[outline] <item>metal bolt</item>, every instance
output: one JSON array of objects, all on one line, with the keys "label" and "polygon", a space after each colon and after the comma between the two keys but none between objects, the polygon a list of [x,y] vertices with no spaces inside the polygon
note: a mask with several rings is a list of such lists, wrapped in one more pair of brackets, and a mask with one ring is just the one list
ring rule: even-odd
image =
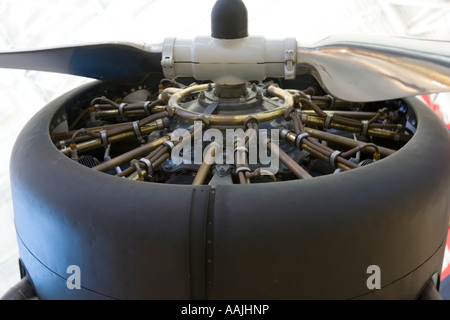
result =
[{"label": "metal bolt", "polygon": [[256,95],[256,99],[261,100],[262,100],[263,96],[261,91],[258,91]]}]

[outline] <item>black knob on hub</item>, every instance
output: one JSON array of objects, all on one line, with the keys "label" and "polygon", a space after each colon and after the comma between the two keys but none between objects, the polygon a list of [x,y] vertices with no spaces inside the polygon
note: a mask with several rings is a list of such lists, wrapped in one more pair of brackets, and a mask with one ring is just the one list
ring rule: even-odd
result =
[{"label": "black knob on hub", "polygon": [[211,16],[212,36],[213,38],[222,39],[236,39],[243,38],[248,36],[248,16],[245,4],[240,0],[218,0],[214,5]]}]

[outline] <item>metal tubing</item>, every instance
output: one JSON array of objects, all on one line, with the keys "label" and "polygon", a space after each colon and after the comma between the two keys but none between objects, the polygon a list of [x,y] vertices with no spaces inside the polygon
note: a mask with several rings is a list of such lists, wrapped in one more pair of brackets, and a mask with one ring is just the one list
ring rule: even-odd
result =
[{"label": "metal tubing", "polygon": [[[313,154],[317,157],[323,159],[321,160],[329,161],[329,156],[333,150],[322,145],[317,143],[316,145],[314,142],[304,139],[308,141],[301,143],[301,148]],[[353,163],[342,157],[338,156],[336,159],[337,161],[336,166],[344,170],[349,170],[358,166]],[[288,130],[285,130],[282,136],[285,140],[293,144],[297,143],[296,142],[296,135]],[[318,149],[319,146],[322,149]]]},{"label": "metal tubing", "polygon": [[[341,136],[326,132],[311,128],[305,128],[305,131],[313,137],[319,139],[324,140],[342,145],[348,147],[353,148],[359,146],[364,146],[366,143]],[[378,147],[381,155],[384,157],[391,155],[397,151],[395,150],[379,146]],[[290,133],[288,138],[291,143],[293,138],[295,142],[295,134]]]},{"label": "metal tubing", "polygon": [[245,173],[241,171],[239,173],[238,171],[238,176],[240,184],[248,184],[249,182],[247,177],[246,179]]},{"label": "metal tubing", "polygon": [[[226,125],[230,126],[237,125],[243,125],[249,116],[248,114],[238,115],[226,115],[204,114],[186,110],[177,103],[188,96],[193,92],[207,89],[210,84],[206,84],[204,85],[200,85],[192,86],[184,90],[174,93],[170,99],[168,106],[174,110],[174,114],[181,118],[192,121],[203,119],[211,125]],[[260,122],[263,122],[275,119],[283,116],[285,110],[293,106],[294,102],[291,94],[285,90],[272,86],[267,89],[269,93],[280,98],[285,102],[282,105],[273,109],[253,114],[251,116]]]},{"label": "metal tubing", "polygon": [[[78,152],[82,152],[97,148],[102,146],[103,142],[101,138],[97,138],[92,140],[83,142],[76,145]],[[127,139],[136,135],[134,131],[129,131],[131,132],[127,132],[120,134],[116,135],[107,137],[108,143],[113,143]],[[149,134],[157,129],[161,129],[161,125],[157,122],[153,122],[144,126],[144,127],[140,128],[142,134]],[[59,151],[68,156],[71,152],[71,148],[65,148]]]},{"label": "metal tubing", "polygon": [[272,152],[279,157],[280,161],[294,173],[299,179],[303,179],[312,178],[312,176],[296,162],[288,155],[276,145],[268,141],[269,146],[271,151]]},{"label": "metal tubing", "polygon": [[[170,153],[166,153],[164,154],[154,162],[152,162],[152,170],[154,170],[170,157]],[[136,171],[135,171],[126,179],[134,180],[138,180],[139,176],[138,172]],[[144,175],[146,175],[148,173],[146,169],[141,169],[141,173]]]},{"label": "metal tubing", "polygon": [[[402,142],[408,142],[412,137],[412,136],[376,128],[373,129],[368,129],[367,134],[368,135],[388,139],[396,140],[397,139]],[[301,120],[308,125],[317,126],[323,126],[323,122],[324,122],[322,118],[318,117],[303,115]],[[361,128],[345,125],[339,124],[331,121],[330,128],[357,133],[361,133]]]},{"label": "metal tubing", "polygon": [[[346,117],[354,119],[365,120],[371,119],[377,115],[377,113],[375,112],[362,112],[344,111],[328,110],[324,110],[325,115],[326,114],[332,114],[335,116],[339,116]],[[316,115],[317,114],[315,111],[311,110],[302,110],[301,113],[310,116]]]},{"label": "metal tubing", "polygon": [[104,162],[97,166],[92,169],[104,172],[119,166],[124,163],[131,161],[131,160],[142,156],[148,153],[166,141],[170,140],[170,136],[165,136],[146,144],[114,158],[109,161]]},{"label": "metal tubing", "polygon": [[204,159],[196,175],[192,184],[193,185],[203,185],[205,181],[209,171],[211,167],[214,162],[216,151],[216,147],[217,149],[218,145],[214,143],[213,143],[209,145],[209,146]]}]

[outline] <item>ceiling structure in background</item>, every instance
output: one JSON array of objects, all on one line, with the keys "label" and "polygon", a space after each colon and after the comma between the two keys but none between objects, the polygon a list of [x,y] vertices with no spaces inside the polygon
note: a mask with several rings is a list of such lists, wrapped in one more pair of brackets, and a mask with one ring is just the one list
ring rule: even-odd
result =
[{"label": "ceiling structure in background", "polygon": [[[171,36],[186,38],[210,34],[210,15],[214,0],[177,1],[173,0],[136,0],[131,2],[99,0],[95,1],[75,0],[62,1],[50,0],[37,1],[15,0],[1,0],[0,5],[0,51],[27,49],[96,42],[125,41],[140,43],[161,43],[164,38]],[[269,38],[295,36],[299,42],[314,43],[331,34],[372,33],[385,35],[412,36],[450,41],[450,1],[442,0],[346,0],[338,1],[246,0],[249,17],[249,33],[253,35],[264,35]],[[18,255],[13,219],[13,210],[9,183],[9,160],[14,143],[21,130],[33,115],[50,101],[75,87],[92,80],[74,76],[32,71],[0,69],[0,145],[1,149],[0,166],[0,296],[19,280]],[[441,107],[445,112],[450,106],[448,96],[440,94]],[[34,161],[31,153],[29,161]]]}]

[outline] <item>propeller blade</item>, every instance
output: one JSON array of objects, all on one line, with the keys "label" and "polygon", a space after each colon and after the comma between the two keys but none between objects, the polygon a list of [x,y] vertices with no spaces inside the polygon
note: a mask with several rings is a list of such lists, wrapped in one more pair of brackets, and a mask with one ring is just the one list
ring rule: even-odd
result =
[{"label": "propeller blade", "polygon": [[318,80],[328,93],[336,98],[349,101],[362,102],[387,100],[432,93],[445,92],[450,92],[450,42],[444,41],[399,37],[393,37],[358,35],[351,35],[347,36],[331,36],[311,46],[304,46],[298,45],[297,54],[297,74],[312,74]]},{"label": "propeller blade", "polygon": [[0,68],[25,69],[61,73],[91,78],[106,81],[124,82],[142,80],[149,74],[153,72],[162,72],[161,62],[162,54],[162,45],[148,46],[140,46],[135,44],[125,43],[98,43],[36,50],[16,51],[0,53]]}]

